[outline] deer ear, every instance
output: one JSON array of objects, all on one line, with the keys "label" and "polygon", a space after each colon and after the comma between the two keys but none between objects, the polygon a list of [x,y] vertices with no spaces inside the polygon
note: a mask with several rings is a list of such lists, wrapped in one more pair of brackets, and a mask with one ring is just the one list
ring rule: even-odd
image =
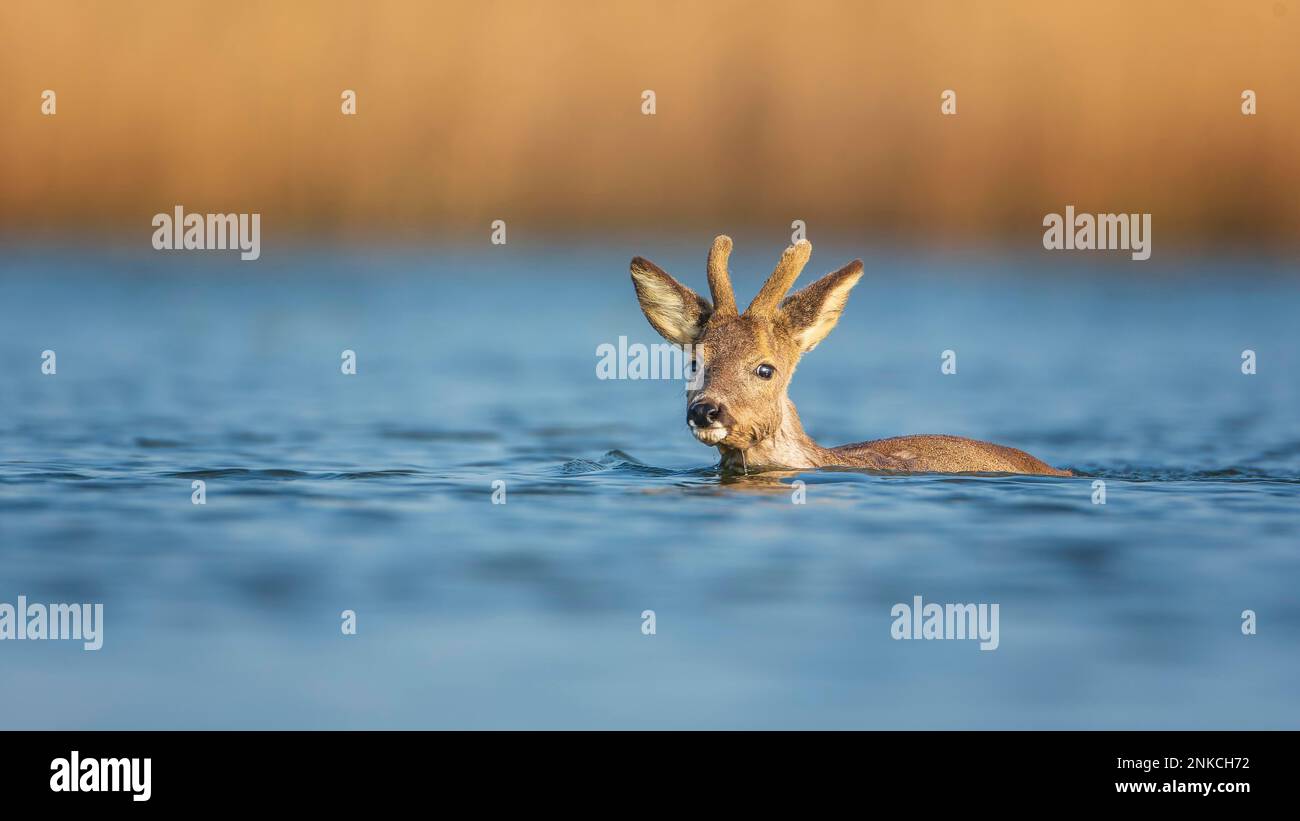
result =
[{"label": "deer ear", "polygon": [[828,274],[785,299],[780,305],[778,316],[788,329],[803,352],[810,351],[825,338],[836,324],[851,291],[863,274],[863,262],[855,260],[838,271]]},{"label": "deer ear", "polygon": [[651,262],[640,257],[634,257],[631,262],[630,271],[640,305],[650,323],[665,339],[678,344],[691,344],[698,338],[712,311],[712,306],[708,301],[685,286]]}]

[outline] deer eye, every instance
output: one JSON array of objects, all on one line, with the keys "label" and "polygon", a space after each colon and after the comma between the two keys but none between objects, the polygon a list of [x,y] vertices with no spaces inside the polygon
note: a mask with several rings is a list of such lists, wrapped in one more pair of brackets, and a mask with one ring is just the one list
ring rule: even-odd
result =
[{"label": "deer eye", "polygon": [[755,370],[755,374],[764,380],[768,380],[772,378],[775,372],[774,366],[765,363],[758,366]]},{"label": "deer eye", "polygon": [[696,374],[699,370],[700,364],[698,359],[693,358],[688,361],[687,369],[690,375]]}]

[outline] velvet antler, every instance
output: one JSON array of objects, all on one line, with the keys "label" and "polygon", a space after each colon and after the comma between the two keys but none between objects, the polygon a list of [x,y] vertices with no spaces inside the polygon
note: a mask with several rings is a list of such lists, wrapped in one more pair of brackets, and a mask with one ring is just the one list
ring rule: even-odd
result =
[{"label": "velvet antler", "polygon": [[713,300],[713,314],[724,315],[737,315],[737,308],[728,268],[728,260],[732,247],[732,241],[728,236],[720,235],[715,239],[708,256],[707,269],[708,282]]},{"label": "velvet antler", "polygon": [[797,278],[810,257],[812,245],[806,239],[800,241],[786,249],[773,272],[749,306],[746,311],[747,315],[766,317],[774,315],[781,301]]}]

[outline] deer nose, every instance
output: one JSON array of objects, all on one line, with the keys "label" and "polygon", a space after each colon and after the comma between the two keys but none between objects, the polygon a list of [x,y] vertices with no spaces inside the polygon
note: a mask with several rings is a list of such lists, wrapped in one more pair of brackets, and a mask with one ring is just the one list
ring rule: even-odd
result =
[{"label": "deer nose", "polygon": [[716,421],[721,411],[720,407],[708,402],[696,402],[689,406],[687,415],[689,423],[696,427],[708,427]]}]

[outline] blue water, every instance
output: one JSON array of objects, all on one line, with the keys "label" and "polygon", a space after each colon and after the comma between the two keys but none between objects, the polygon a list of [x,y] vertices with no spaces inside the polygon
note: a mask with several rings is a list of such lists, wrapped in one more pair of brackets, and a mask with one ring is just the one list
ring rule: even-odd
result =
[{"label": "blue water", "polygon": [[[869,269],[835,332],[802,363],[791,392],[810,433],[825,445],[914,432],[968,435],[1022,448],[1080,477],[890,476],[847,471],[720,478],[714,453],[688,436],[679,382],[596,380],[596,346],[608,341],[657,342],[636,305],[625,265],[641,252],[701,289],[704,239],[690,246],[302,251],[267,249],[256,265],[218,256],[9,249],[0,257],[0,601],[103,602],[104,649],[86,653],[77,642],[0,641],[0,728],[633,727],[1089,728],[1116,727],[1300,727],[1300,539],[1300,329],[1300,283],[1280,267],[1231,259],[1102,266],[1096,257],[899,254],[871,248],[817,248],[809,274],[862,254]],[[891,607],[919,595],[927,602],[999,604],[1000,647],[984,653],[973,641],[893,641]],[[747,244],[732,258],[744,302],[779,249]],[[358,375],[340,374],[342,350],[357,352]],[[957,352],[957,375],[939,373],[942,350]],[[1258,374],[1241,374],[1241,351],[1256,350]],[[342,635],[340,613],[356,611],[358,635]],[[41,375],[44,349],[57,352],[57,375]],[[1241,612],[1255,610],[1259,632],[1243,636]],[[207,505],[191,504],[193,480],[206,481]],[[645,609],[656,611],[656,635],[641,633]],[[806,504],[791,503],[794,480],[806,482]],[[491,503],[495,480],[505,481],[506,504]],[[1093,504],[1095,480],[1105,481],[1106,505]]]}]

